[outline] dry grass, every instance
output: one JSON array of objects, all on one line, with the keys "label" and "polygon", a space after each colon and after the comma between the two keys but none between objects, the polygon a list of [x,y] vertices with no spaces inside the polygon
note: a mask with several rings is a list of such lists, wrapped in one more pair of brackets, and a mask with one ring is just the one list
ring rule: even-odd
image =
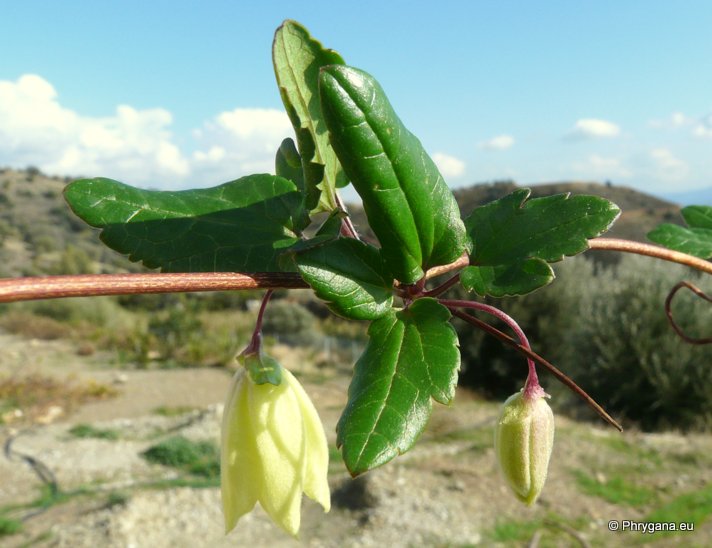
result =
[{"label": "dry grass", "polygon": [[61,380],[54,377],[36,374],[23,377],[10,377],[0,378],[0,424],[25,422],[40,423],[48,423],[72,411],[82,404],[93,400],[106,399],[114,396],[118,393],[113,387],[92,380],[86,381],[80,381],[72,377]]},{"label": "dry grass", "polygon": [[55,340],[67,337],[71,334],[72,330],[70,326],[66,324],[49,317],[36,315],[30,312],[22,310],[11,310],[0,317],[0,326],[8,332],[32,339],[49,340]]}]

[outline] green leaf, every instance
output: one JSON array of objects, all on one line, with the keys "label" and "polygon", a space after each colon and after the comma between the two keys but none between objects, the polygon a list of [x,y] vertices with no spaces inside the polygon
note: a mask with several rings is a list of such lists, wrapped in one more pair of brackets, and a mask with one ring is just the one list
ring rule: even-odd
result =
[{"label": "green leaf", "polygon": [[508,265],[474,267],[470,266],[463,269],[460,274],[461,284],[469,291],[473,291],[482,296],[489,295],[495,297],[502,297],[526,294],[553,281],[555,276],[552,269],[546,261],[536,258],[531,258]]},{"label": "green leaf", "polygon": [[663,246],[673,250],[683,252],[704,259],[712,258],[712,229],[704,228],[688,228],[673,224],[663,223],[651,231],[647,236],[650,240]]},{"label": "green leaf", "polygon": [[449,311],[433,299],[424,298],[416,301],[407,309],[389,314],[371,324],[369,331],[369,342],[363,354],[356,364],[346,406],[337,426],[337,445],[341,447],[346,466],[354,476],[381,465],[410,449],[426,425],[432,410],[431,398],[448,405],[454,397],[460,360],[456,333],[448,321],[450,317]]},{"label": "green leaf", "polygon": [[681,213],[687,224],[690,228],[695,228],[712,229],[712,206],[706,206],[695,205],[691,206],[688,206],[682,209]]},{"label": "green leaf", "polygon": [[207,272],[230,271],[251,272],[280,270],[277,261],[278,256],[298,240],[298,233],[306,218],[301,195],[294,183],[280,177],[265,174],[248,176],[213,188],[181,191],[152,191],[139,189],[105,178],[77,180],[66,187],[65,197],[74,212],[90,225],[102,229],[101,240],[113,249],[129,256],[131,261],[142,261],[149,268],[160,268],[166,272]]},{"label": "green leaf", "polygon": [[347,175],[360,195],[371,227],[379,239],[384,257],[396,278],[406,285],[419,280],[428,268],[455,261],[469,245],[457,204],[437,168],[416,137],[407,130],[397,116],[378,82],[366,72],[347,66],[330,66],[322,69],[320,79],[320,94],[323,114],[330,133],[332,143]]},{"label": "green leaf", "polygon": [[287,271],[292,271],[297,269],[297,265],[295,261],[295,254],[313,248],[340,237],[341,221],[347,214],[341,210],[335,210],[331,212],[312,238],[300,240],[291,246],[288,253],[283,253],[279,258],[279,265],[282,270]]},{"label": "green leaf", "polygon": [[341,167],[329,141],[327,130],[323,120],[318,95],[318,82],[319,70],[323,65],[344,64],[343,60],[337,52],[323,47],[317,40],[313,39],[307,30],[295,21],[287,20],[276,32],[273,45],[273,63],[280,94],[295,131],[304,175],[307,208],[314,211],[329,211],[337,208],[335,188],[346,183]]},{"label": "green leaf", "polygon": [[316,236],[331,235],[335,237],[339,236],[341,232],[342,222],[348,215],[347,213],[342,210],[334,210],[329,215],[316,232]]},{"label": "green leaf", "polygon": [[712,258],[712,206],[687,206],[680,211],[689,228],[667,223],[661,224],[647,235],[650,240],[671,249],[689,254],[704,259]]},{"label": "green leaf", "polygon": [[374,247],[350,238],[340,238],[296,254],[295,260],[299,271],[305,281],[312,287],[319,298],[326,301],[327,305],[334,313],[347,319],[362,320],[374,320],[383,316],[391,309],[393,301],[392,286],[392,276],[387,275],[379,250]]},{"label": "green leaf", "polygon": [[260,350],[257,352],[251,352],[247,354],[241,354],[237,356],[237,361],[246,368],[253,382],[259,385],[268,383],[277,386],[281,385],[282,375],[282,367],[277,360]]},{"label": "green leaf", "polygon": [[465,221],[468,233],[475,245],[470,258],[472,267],[468,268],[463,280],[464,288],[483,294],[497,296],[525,294],[553,281],[553,271],[544,265],[584,251],[588,248],[588,239],[595,237],[606,231],[619,215],[620,211],[616,205],[602,198],[593,196],[572,196],[565,194],[527,200],[530,189],[519,189],[504,197],[475,209]]},{"label": "green leaf", "polygon": [[292,181],[300,191],[305,192],[304,175],[301,164],[301,158],[292,139],[287,137],[282,142],[277,152],[275,160],[275,171],[276,175]]}]

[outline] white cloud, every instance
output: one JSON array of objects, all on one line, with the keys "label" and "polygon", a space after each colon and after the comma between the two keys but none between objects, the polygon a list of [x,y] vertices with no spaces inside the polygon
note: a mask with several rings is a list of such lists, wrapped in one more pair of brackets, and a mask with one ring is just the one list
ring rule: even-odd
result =
[{"label": "white cloud", "polygon": [[679,181],[684,179],[689,173],[689,167],[685,162],[677,158],[669,149],[663,148],[655,148],[650,151],[649,156],[653,163],[653,172],[656,177],[664,181]]},{"label": "white cloud", "polygon": [[16,82],[0,80],[0,164],[21,167],[33,165],[51,173],[94,176],[105,175],[137,184],[150,184],[157,178],[184,177],[189,171],[189,164],[175,144],[168,129],[172,122],[172,114],[161,108],[138,110],[126,105],[118,106],[113,116],[99,118],[83,116],[61,105],[56,90],[48,81],[37,75],[23,75]]},{"label": "white cloud", "polygon": [[696,118],[688,116],[681,112],[674,112],[668,119],[660,120],[658,119],[650,121],[649,125],[654,128],[671,129],[676,129],[681,128],[689,130],[694,137],[701,138],[712,138],[712,113],[700,118]]},{"label": "white cloud", "polygon": [[276,109],[244,108],[237,108],[231,111],[222,112],[193,133],[200,149],[193,153],[192,159],[195,172],[207,181],[217,184],[251,173],[273,173],[275,154],[283,139],[293,135],[291,124],[285,112]]},{"label": "white cloud", "polygon": [[178,188],[190,182],[191,186],[214,185],[251,173],[273,172],[275,153],[283,138],[294,135],[289,120],[283,111],[274,109],[240,108],[220,113],[193,132],[196,151],[185,154],[174,141],[169,129],[173,121],[172,113],[162,108],[140,110],[128,105],[119,105],[113,115],[104,117],[84,116],[61,105],[57,92],[50,82],[37,75],[24,75],[16,81],[0,81],[0,164],[15,167],[36,166],[48,173],[93,176],[107,176],[137,185]]},{"label": "white cloud", "polygon": [[693,134],[697,137],[706,138],[712,138],[712,114],[709,114],[701,119],[696,125],[693,130]]},{"label": "white cloud", "polygon": [[478,145],[479,148],[490,150],[505,150],[513,146],[515,142],[515,140],[512,136],[508,135],[499,135],[488,140],[480,143]]},{"label": "white cloud", "polygon": [[180,150],[171,140],[171,135],[167,128],[172,122],[172,116],[168,111],[158,108],[139,111],[128,105],[119,105],[113,117],[98,118],[78,117],[78,124],[70,136],[72,140],[64,145],[61,156],[45,163],[47,171],[58,173],[89,174],[104,174],[133,183],[153,184],[154,178],[164,179],[174,177],[180,179],[189,173],[190,167]]},{"label": "white cloud", "polygon": [[193,156],[196,161],[200,162],[204,162],[217,163],[223,160],[226,155],[226,151],[223,147],[218,145],[214,145],[206,152],[202,151],[198,151],[194,152]]},{"label": "white cloud", "polygon": [[578,140],[600,138],[609,138],[618,136],[620,132],[619,126],[612,122],[599,119],[580,119],[575,123],[574,127],[567,135],[568,139]]},{"label": "white cloud", "polygon": [[581,162],[575,162],[572,166],[574,171],[581,175],[584,179],[601,180],[624,178],[631,178],[632,172],[620,159],[611,157],[605,157],[594,154],[590,156],[585,160]]},{"label": "white cloud", "polygon": [[672,113],[667,119],[653,119],[648,122],[648,126],[655,128],[676,128],[688,126],[695,121],[687,116],[683,113],[678,111]]},{"label": "white cloud", "polygon": [[679,127],[687,125],[689,119],[681,112],[674,112],[670,118],[670,122],[673,127]]},{"label": "white cloud", "polygon": [[459,159],[453,156],[438,152],[432,154],[432,158],[444,178],[455,178],[463,175],[465,170],[465,163]]}]

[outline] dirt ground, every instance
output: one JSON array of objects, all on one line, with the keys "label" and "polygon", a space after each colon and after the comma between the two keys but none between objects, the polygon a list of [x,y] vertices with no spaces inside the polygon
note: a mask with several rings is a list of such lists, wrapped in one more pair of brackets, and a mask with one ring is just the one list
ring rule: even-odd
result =
[{"label": "dirt ground", "polygon": [[[22,533],[0,537],[1,546],[152,547],[249,546],[253,547],[470,546],[625,546],[637,544],[659,546],[712,546],[712,524],[702,516],[692,532],[668,536],[627,531],[609,532],[610,520],[644,521],[651,512],[682,494],[705,489],[712,481],[712,439],[707,435],[618,433],[603,425],[578,424],[557,415],[557,433],[548,481],[542,497],[532,509],[522,505],[509,492],[496,468],[491,440],[499,405],[483,402],[466,392],[460,392],[453,407],[435,406],[430,426],[411,452],[357,480],[351,480],[338,458],[330,464],[333,509],[325,516],[318,505],[304,498],[301,537],[293,540],[274,526],[259,508],[241,520],[233,534],[223,535],[219,489],[184,486],[155,487],[156,481],[176,479],[177,471],[147,462],[140,453],[160,439],[178,432],[189,439],[218,441],[222,404],[231,374],[226,369],[120,370],[108,367],[106,355],[77,356],[75,348],[67,341],[30,341],[0,333],[0,379],[41,373],[79,384],[93,383],[111,387],[116,395],[67,409],[41,410],[31,422],[20,418],[0,426],[0,441],[10,441],[14,459],[0,454],[0,510],[37,500],[43,486],[36,473],[17,453],[30,456],[43,464],[56,479],[60,492],[72,495],[52,505],[10,509],[4,514],[23,521]],[[301,379],[320,412],[330,443],[334,444],[336,422],[343,406],[349,376],[303,370]],[[642,502],[615,502],[582,490],[575,478],[582,471],[604,486],[618,476],[645,487]],[[78,423],[119,432],[118,439],[75,438],[67,432]],[[183,409],[183,413],[157,414],[159,408]],[[282,348],[280,359],[289,362],[289,349]]]}]

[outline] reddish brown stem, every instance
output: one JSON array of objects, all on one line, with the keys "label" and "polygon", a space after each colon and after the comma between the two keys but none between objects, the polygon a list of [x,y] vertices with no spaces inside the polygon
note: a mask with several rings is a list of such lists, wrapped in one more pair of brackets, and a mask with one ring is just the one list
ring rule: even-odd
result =
[{"label": "reddish brown stem", "polygon": [[660,246],[627,240],[612,238],[597,238],[589,240],[589,249],[619,251],[643,255],[685,265],[707,273],[712,275],[712,262],[684,253],[668,249]]},{"label": "reddish brown stem", "polygon": [[459,283],[460,279],[460,274],[456,274],[438,286],[428,291],[424,291],[422,294],[423,297],[435,297],[443,293],[455,285]]},{"label": "reddish brown stem", "polygon": [[[0,302],[4,302],[84,296],[205,291],[219,291],[278,288],[294,289],[308,287],[298,274],[294,273],[179,273],[173,274],[155,273],[84,275],[33,277],[0,279]],[[589,240],[589,248],[630,252],[688,265],[699,270],[712,274],[712,263],[686,254],[673,251],[657,246],[624,240],[604,238]],[[426,274],[426,279],[463,268],[469,264],[468,254],[463,254],[458,260],[450,264],[432,268]]]},{"label": "reddish brown stem", "polygon": [[57,276],[0,279],[0,302],[7,302],[68,297],[131,294],[239,290],[273,288],[304,288],[308,287],[297,273],[221,273],[146,273]]},{"label": "reddish brown stem", "polygon": [[471,315],[455,308],[450,308],[452,314],[458,317],[496,337],[506,344],[514,348],[524,355],[542,365],[560,381],[585,401],[602,418],[620,431],[623,430],[621,425],[614,419],[592,398],[570,378],[552,364],[534,352],[528,349],[509,336],[494,327]]},{"label": "reddish brown stem", "polygon": [[[216,291],[281,288],[288,289],[297,289],[309,287],[297,273],[279,273],[271,272],[249,273],[235,273],[220,272],[216,273],[139,273],[27,277],[0,279],[0,303],[32,300],[87,296],[157,293]],[[463,255],[460,259],[450,264],[430,269],[426,275],[426,279],[461,268],[467,264],[467,256]]]},{"label": "reddish brown stem", "polygon": [[665,311],[670,324],[674,330],[682,339],[691,344],[699,345],[712,344],[712,337],[702,338],[694,338],[687,336],[674,320],[672,315],[671,306],[672,301],[676,293],[683,288],[687,288],[701,298],[712,303],[712,298],[694,285],[685,281],[681,281],[672,288],[665,301]]}]

